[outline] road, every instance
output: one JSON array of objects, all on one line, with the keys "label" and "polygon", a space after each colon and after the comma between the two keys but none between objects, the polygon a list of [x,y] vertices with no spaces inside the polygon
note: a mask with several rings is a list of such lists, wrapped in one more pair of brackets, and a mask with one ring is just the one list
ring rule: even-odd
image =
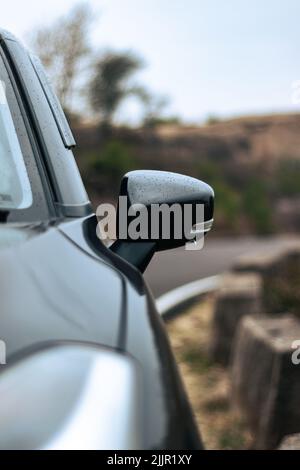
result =
[{"label": "road", "polygon": [[239,256],[253,252],[258,252],[265,253],[290,242],[292,238],[284,237],[256,238],[251,237],[216,239],[207,237],[203,249],[199,251],[187,251],[182,248],[155,254],[153,259],[146,271],[145,276],[156,298],[168,291],[189,282],[209,276],[221,273],[231,267],[234,262]]}]

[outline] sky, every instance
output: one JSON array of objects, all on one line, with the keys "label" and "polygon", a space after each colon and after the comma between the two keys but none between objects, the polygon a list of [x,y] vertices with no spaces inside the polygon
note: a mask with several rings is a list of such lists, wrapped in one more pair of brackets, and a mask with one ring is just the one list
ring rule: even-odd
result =
[{"label": "sky", "polygon": [[[300,36],[300,0],[105,0],[90,0],[85,3],[90,4],[95,12],[95,21],[91,38],[94,47],[101,49],[133,50],[145,60],[145,67],[136,78],[154,92],[169,97],[168,114],[179,115],[188,122],[201,122],[209,116],[230,117],[238,115],[275,112],[300,112],[300,104],[293,99],[293,87],[300,83],[300,62],[299,58]],[[8,29],[26,42],[26,35],[35,27],[52,21],[76,4],[77,0],[11,0],[7,3],[2,0],[0,27]],[[121,109],[121,119],[134,122],[135,106],[131,103]]]}]

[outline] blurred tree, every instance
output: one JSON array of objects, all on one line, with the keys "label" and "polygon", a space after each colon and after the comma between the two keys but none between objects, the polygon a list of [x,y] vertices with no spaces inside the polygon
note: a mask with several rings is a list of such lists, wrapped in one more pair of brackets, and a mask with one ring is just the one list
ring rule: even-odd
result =
[{"label": "blurred tree", "polygon": [[47,27],[43,26],[30,35],[29,40],[31,46],[33,50],[39,57],[46,68],[61,103],[65,111],[70,112],[72,105],[72,97],[80,74],[84,69],[83,61],[88,58],[91,51],[89,43],[89,34],[93,19],[92,13],[89,5],[84,2],[76,5],[67,15],[60,18]]},{"label": "blurred tree", "polygon": [[118,53],[108,52],[98,59],[95,65],[95,73],[89,85],[89,99],[92,109],[100,116],[102,124],[109,126],[112,124],[113,117],[118,107],[125,98],[131,95],[141,97],[143,91],[143,87],[130,85],[130,79],[134,73],[138,71],[142,66],[141,60],[131,53]]},{"label": "blurred tree", "polygon": [[273,229],[274,229],[272,219],[272,208],[269,200],[268,193],[265,182],[257,177],[253,178],[250,177],[242,193],[243,204],[243,208],[248,218],[252,221],[256,234],[267,234],[272,233]]},{"label": "blurred tree", "polygon": [[119,183],[119,179],[127,172],[135,168],[136,164],[135,159],[129,147],[123,142],[119,140],[113,139],[105,143],[100,153],[95,156],[91,161],[93,169],[98,170],[102,174],[104,174],[111,179],[115,180]]},{"label": "blurred tree", "polygon": [[[164,118],[162,117],[162,113],[163,109],[167,106],[169,101],[168,97],[164,96],[156,96],[151,93],[143,87],[136,87],[134,91],[137,97],[139,97],[144,107],[144,114],[143,123],[144,127],[154,127],[164,122]],[[179,122],[179,118],[177,118],[177,122]]]},{"label": "blurred tree", "polygon": [[148,116],[146,115],[144,119],[143,124],[144,127],[153,128],[164,126],[178,126],[182,125],[182,121],[180,117],[176,115],[171,115],[163,116],[159,114],[155,114],[157,115]]},{"label": "blurred tree", "polygon": [[217,124],[217,123],[221,122],[221,119],[216,115],[212,115],[214,114],[210,115],[209,115],[206,120],[206,124],[209,125]]},{"label": "blurred tree", "polygon": [[276,169],[275,180],[277,184],[278,189],[277,190],[279,196],[285,196],[292,197],[299,196],[300,190],[300,161],[294,158],[289,158],[285,157],[279,162]]}]

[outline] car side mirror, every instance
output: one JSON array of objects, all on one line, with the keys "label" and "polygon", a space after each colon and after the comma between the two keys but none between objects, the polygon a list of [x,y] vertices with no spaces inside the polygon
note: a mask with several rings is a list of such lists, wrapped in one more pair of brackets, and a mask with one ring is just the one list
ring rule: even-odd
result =
[{"label": "car side mirror", "polygon": [[117,241],[111,246],[111,250],[128,261],[143,272],[149,263],[155,251],[159,251],[178,247],[188,243],[194,243],[198,236],[203,237],[211,228],[213,222],[214,196],[213,190],[208,184],[191,177],[169,172],[149,170],[138,170],[127,173],[122,179],[119,197],[117,216]]}]

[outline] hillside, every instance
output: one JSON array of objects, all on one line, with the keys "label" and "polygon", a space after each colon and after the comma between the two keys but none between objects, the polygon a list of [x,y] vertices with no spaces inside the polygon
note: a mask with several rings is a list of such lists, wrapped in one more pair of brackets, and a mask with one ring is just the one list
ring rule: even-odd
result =
[{"label": "hillside", "polygon": [[153,129],[139,129],[115,128],[104,138],[98,126],[82,126],[73,128],[78,143],[77,158],[91,195],[96,203],[104,197],[112,198],[116,196],[121,175],[129,170],[137,168],[148,168],[180,172],[203,179],[215,187],[218,199],[219,225],[222,230],[243,232],[251,231],[266,232],[278,230],[278,220],[287,214],[290,220],[288,225],[293,230],[300,225],[297,216],[299,211],[300,165],[300,114],[253,116],[221,121],[200,127],[164,125]]},{"label": "hillside", "polygon": [[228,120],[210,124],[202,127],[191,127],[183,128],[169,127],[162,128],[158,131],[160,136],[165,139],[180,139],[203,140],[208,139],[212,146],[211,138],[223,143],[229,147],[233,155],[238,159],[243,159],[248,156],[252,158],[252,162],[266,160],[278,160],[282,158],[300,158],[300,114],[288,114],[282,115],[252,116]]}]

